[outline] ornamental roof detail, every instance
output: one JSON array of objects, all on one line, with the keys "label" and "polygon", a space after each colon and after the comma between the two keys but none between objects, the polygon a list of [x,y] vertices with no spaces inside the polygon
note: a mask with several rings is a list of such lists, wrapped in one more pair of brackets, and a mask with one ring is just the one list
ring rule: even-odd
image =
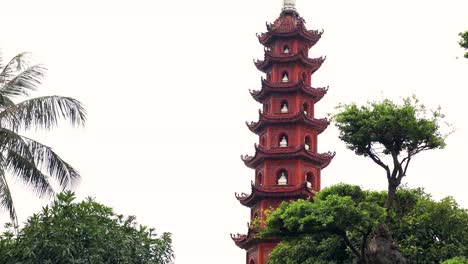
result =
[{"label": "ornamental roof detail", "polygon": [[283,14],[273,23],[266,23],[267,31],[266,33],[257,34],[260,43],[266,46],[270,44],[274,40],[278,38],[293,37],[297,36],[302,39],[308,43],[309,48],[316,44],[320,39],[324,31],[312,30],[308,30],[305,26],[305,21],[302,17],[294,15],[287,15]]},{"label": "ornamental roof detail", "polygon": [[296,185],[268,186],[255,186],[253,183],[251,186],[251,193],[250,195],[243,193],[239,194],[235,193],[236,197],[242,205],[249,207],[254,206],[256,202],[266,198],[296,199],[303,199],[315,196],[316,192],[307,186],[307,182],[302,184]]},{"label": "ornamental roof detail", "polygon": [[249,234],[230,234],[231,238],[238,247],[242,249],[246,249],[257,243],[261,241],[275,242],[279,242],[279,240],[274,238],[262,239],[257,238],[257,236],[258,232],[249,228],[248,233]]},{"label": "ornamental roof detail", "polygon": [[258,70],[267,73],[270,68],[271,68],[273,64],[278,63],[300,63],[311,69],[313,73],[320,68],[322,64],[326,59],[326,57],[312,58],[308,58],[307,51],[303,49],[301,52],[294,54],[282,54],[280,55],[274,54],[270,51],[266,51],[265,54],[264,60],[254,60],[254,63]]},{"label": "ornamental roof detail", "polygon": [[311,127],[316,130],[319,134],[323,132],[328,126],[330,122],[327,118],[317,119],[308,117],[303,111],[299,111],[298,113],[294,114],[286,114],[266,115],[259,110],[259,122],[246,122],[246,124],[250,130],[254,133],[258,134],[262,132],[267,126],[272,125],[295,124],[305,124]]},{"label": "ornamental roof detail", "polygon": [[328,91],[329,87],[325,87],[317,88],[308,87],[302,80],[297,82],[280,82],[276,83],[270,82],[262,78],[262,89],[258,91],[259,90],[250,90],[250,93],[255,100],[260,103],[264,103],[265,100],[272,94],[283,93],[285,94],[290,93],[301,92],[302,94],[310,96],[314,98],[314,104],[321,100]]},{"label": "ornamental roof detail", "polygon": [[328,166],[336,154],[336,152],[329,152],[321,154],[307,150],[304,145],[297,147],[283,147],[265,148],[255,145],[255,156],[245,155],[241,155],[241,159],[248,168],[254,169],[261,163],[266,159],[273,160],[277,160],[298,159],[305,160],[311,162],[315,164],[322,169]]}]

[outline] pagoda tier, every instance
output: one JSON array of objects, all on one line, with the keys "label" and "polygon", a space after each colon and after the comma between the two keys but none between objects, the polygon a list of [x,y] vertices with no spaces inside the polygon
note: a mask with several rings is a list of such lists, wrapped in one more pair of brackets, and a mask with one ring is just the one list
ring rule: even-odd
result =
[{"label": "pagoda tier", "polygon": [[266,115],[259,111],[259,121],[250,123],[246,122],[246,124],[251,131],[256,134],[261,134],[268,127],[275,125],[287,125],[304,124],[317,131],[318,134],[322,133],[328,126],[329,122],[326,118],[320,119],[311,118],[307,114],[302,111],[298,112],[294,114],[286,114]]},{"label": "pagoda tier", "polygon": [[315,191],[308,187],[307,183],[303,183],[298,185],[287,185],[278,187],[276,186],[257,186],[253,183],[251,187],[252,189],[250,196],[244,193],[238,194],[236,192],[236,197],[242,205],[249,207],[249,208],[253,206],[258,202],[264,199],[278,199],[291,200],[304,199],[312,197],[315,195]]},{"label": "pagoda tier", "polygon": [[272,66],[276,64],[301,64],[310,69],[311,70],[311,74],[318,70],[321,66],[324,61],[325,61],[326,57],[313,58],[309,58],[306,50],[303,50],[295,54],[289,53],[275,54],[270,51],[265,51],[265,60],[259,60],[253,61],[257,69],[267,74],[272,67]]},{"label": "pagoda tier", "polygon": [[321,100],[328,91],[328,87],[319,88],[315,88],[309,87],[301,80],[297,82],[286,82],[274,83],[262,78],[262,88],[260,91],[252,90],[250,92],[253,98],[258,102],[263,104],[272,94],[293,94],[298,93],[309,96],[313,98],[313,102],[316,103]]},{"label": "pagoda tier", "polygon": [[278,39],[285,38],[296,38],[301,40],[306,43],[308,48],[310,48],[316,44],[320,39],[324,31],[310,30],[306,30],[304,19],[296,15],[292,16],[280,16],[273,24],[267,23],[267,28],[268,32],[257,35],[259,41],[262,45],[267,46],[274,42]]},{"label": "pagoda tier", "polygon": [[256,236],[257,232],[249,228],[248,233],[249,234],[231,234],[231,238],[238,247],[242,249],[248,249],[257,244],[260,242],[265,243],[272,243],[276,245],[279,241],[278,239],[272,239],[274,238],[266,239],[260,239]]},{"label": "pagoda tier", "polygon": [[295,148],[293,147],[285,147],[263,148],[255,145],[255,155],[253,156],[246,155],[246,156],[241,155],[241,158],[247,167],[254,169],[261,164],[266,160],[303,160],[308,161],[314,164],[321,169],[327,167],[336,154],[330,152],[322,154],[317,153],[307,150],[304,145]]}]

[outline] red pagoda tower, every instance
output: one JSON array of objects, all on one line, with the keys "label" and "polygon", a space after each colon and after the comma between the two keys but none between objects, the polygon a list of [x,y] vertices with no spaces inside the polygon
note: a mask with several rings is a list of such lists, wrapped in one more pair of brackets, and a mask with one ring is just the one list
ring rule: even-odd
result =
[{"label": "red pagoda tower", "polygon": [[[251,91],[252,97],[263,105],[263,111],[259,111],[259,121],[247,123],[248,128],[259,137],[259,144],[255,146],[255,156],[241,156],[246,166],[255,170],[255,180],[252,184],[251,194],[235,194],[241,204],[251,209],[251,223],[257,218],[265,220],[264,210],[278,207],[281,202],[312,197],[320,188],[321,170],[329,164],[335,155],[331,153],[321,154],[317,153],[317,136],[326,129],[329,123],[326,119],[315,119],[314,114],[315,105],[326,93],[328,88],[311,88],[311,77],[321,66],[325,58],[308,58],[309,49],[317,43],[323,32],[306,29],[304,19],[300,17],[296,10],[294,0],[284,0],[284,6],[280,15],[273,24],[267,24],[267,32],[258,35],[258,39],[265,48],[265,60],[258,60],[254,62],[258,69],[266,74],[266,78],[261,81],[261,91]],[[280,240],[274,239],[260,239],[256,237],[256,230],[249,227],[248,233],[244,235],[231,235],[236,245],[247,251],[246,258],[246,264],[265,264],[269,254]]]}]

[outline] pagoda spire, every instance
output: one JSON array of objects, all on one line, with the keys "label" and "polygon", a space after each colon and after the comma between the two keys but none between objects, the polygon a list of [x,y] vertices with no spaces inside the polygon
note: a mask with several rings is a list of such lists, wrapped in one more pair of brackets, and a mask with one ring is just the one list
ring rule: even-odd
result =
[{"label": "pagoda spire", "polygon": [[292,12],[297,13],[296,6],[296,0],[283,0],[283,5],[282,12]]}]

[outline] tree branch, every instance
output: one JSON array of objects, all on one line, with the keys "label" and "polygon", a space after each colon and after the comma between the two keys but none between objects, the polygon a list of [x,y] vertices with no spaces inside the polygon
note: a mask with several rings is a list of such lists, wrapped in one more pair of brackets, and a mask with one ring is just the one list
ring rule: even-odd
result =
[{"label": "tree branch", "polygon": [[411,155],[409,153],[407,158],[405,158],[406,160],[405,169],[404,167],[403,175],[406,175],[409,163],[410,163],[411,159]]},{"label": "tree branch", "polygon": [[394,168],[392,174],[392,179],[396,181],[395,182],[398,186],[400,182],[402,177],[404,176],[402,167],[398,159],[398,154],[392,151],[391,154],[394,165]]},{"label": "tree branch", "polygon": [[362,260],[363,257],[359,252],[353,245],[347,236],[345,231],[341,230],[342,229],[338,229],[334,232],[343,239],[347,247],[356,255],[359,260]]},{"label": "tree branch", "polygon": [[380,166],[386,170],[387,174],[387,177],[389,180],[391,175],[389,167],[384,163],[383,163],[377,155],[373,153],[369,145],[366,150],[366,152],[373,161]]}]

